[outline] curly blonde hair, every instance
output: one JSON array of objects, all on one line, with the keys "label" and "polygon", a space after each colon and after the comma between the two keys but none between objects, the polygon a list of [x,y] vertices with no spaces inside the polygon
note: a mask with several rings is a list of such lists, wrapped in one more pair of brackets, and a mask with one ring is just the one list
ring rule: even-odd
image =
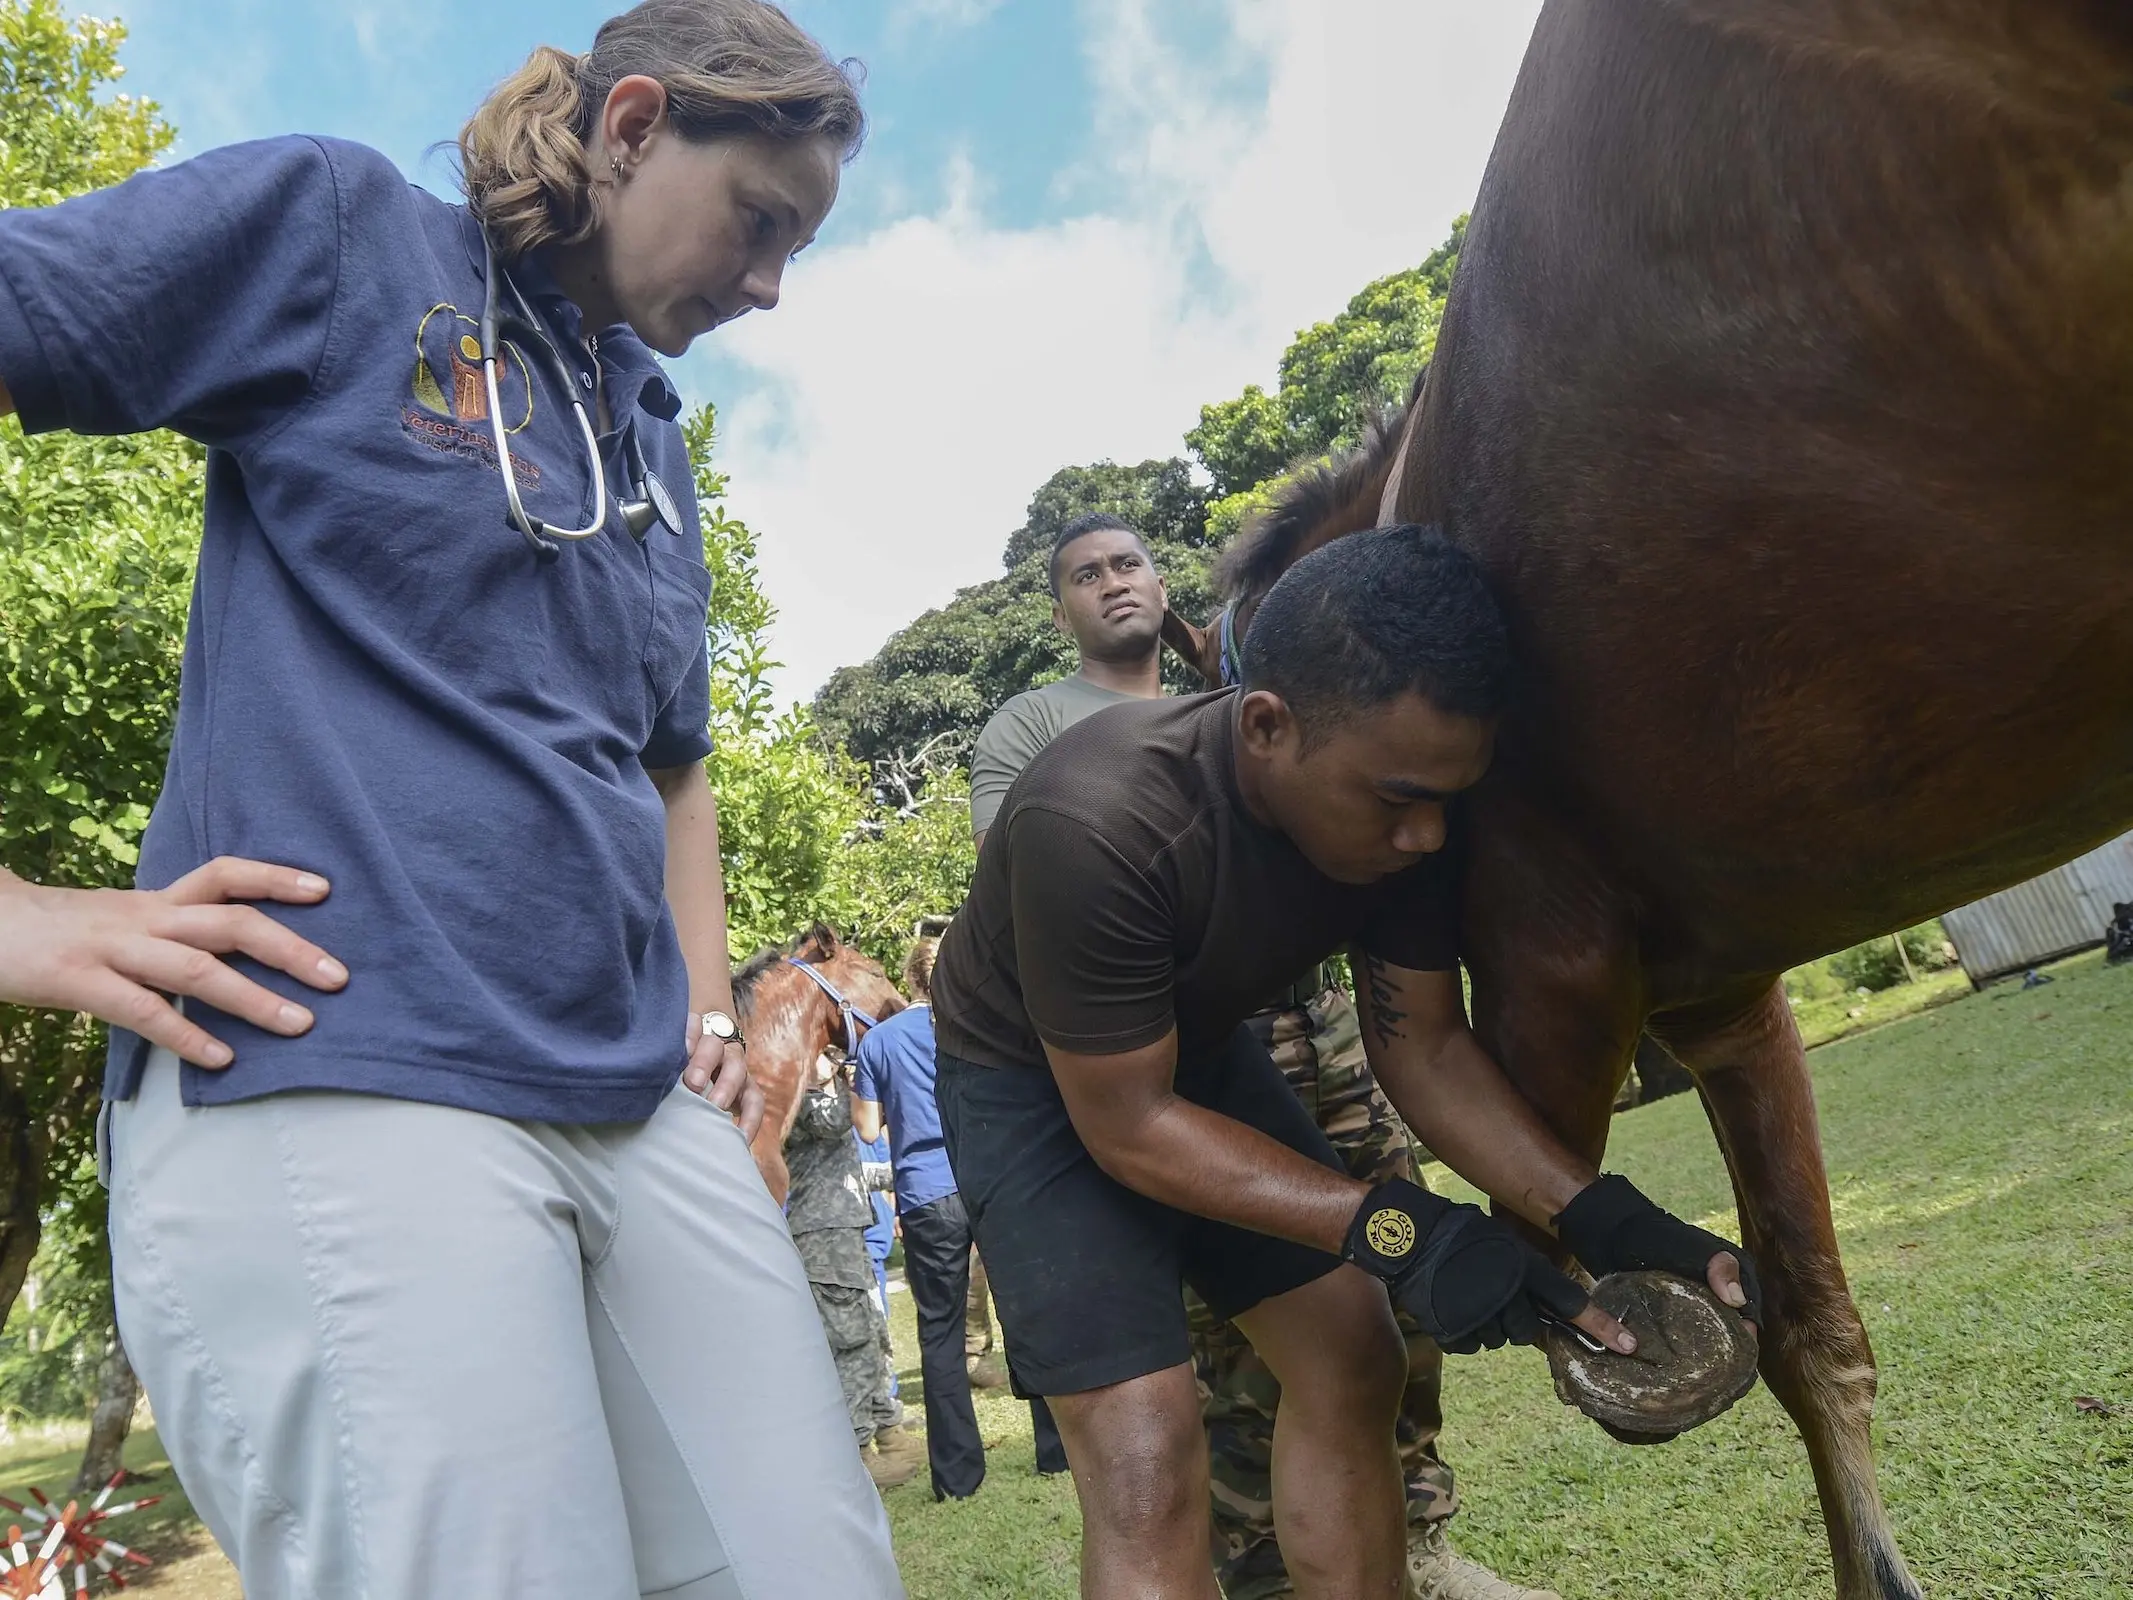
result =
[{"label": "curly blonde hair", "polygon": [[550,244],[575,244],[590,237],[599,223],[588,143],[614,84],[635,74],[654,78],[666,89],[670,122],[681,138],[696,141],[739,135],[832,140],[846,161],[857,153],[867,130],[858,92],[864,76],[856,60],[833,61],[814,40],[767,0],[645,0],[599,27],[591,52],[576,57],[546,44],[536,48],[524,66],[495,88],[464,126],[458,139],[462,186],[471,207],[508,261]]}]

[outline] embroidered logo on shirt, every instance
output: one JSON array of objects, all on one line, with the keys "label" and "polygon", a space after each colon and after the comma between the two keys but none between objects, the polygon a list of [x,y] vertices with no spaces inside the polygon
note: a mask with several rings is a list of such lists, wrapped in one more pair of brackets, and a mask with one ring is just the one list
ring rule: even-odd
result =
[{"label": "embroidered logo on shirt", "polygon": [[[498,456],[490,427],[490,409],[481,363],[477,321],[442,301],[425,312],[416,329],[412,395],[416,404],[403,410],[402,430],[429,449],[475,461],[495,471]],[[504,341],[498,375],[498,396],[505,413],[507,433],[517,435],[531,424],[534,412],[533,387],[524,355],[514,343]],[[513,450],[513,472],[523,490],[539,486],[540,467]]]},{"label": "embroidered logo on shirt", "polygon": [[[412,384],[414,399],[428,413],[466,423],[488,423],[489,409],[477,335],[479,324],[449,303],[436,303],[423,315],[415,332],[416,363]],[[522,432],[533,420],[533,387],[523,353],[512,342],[504,341],[498,375],[499,398],[507,419],[507,433]]]}]

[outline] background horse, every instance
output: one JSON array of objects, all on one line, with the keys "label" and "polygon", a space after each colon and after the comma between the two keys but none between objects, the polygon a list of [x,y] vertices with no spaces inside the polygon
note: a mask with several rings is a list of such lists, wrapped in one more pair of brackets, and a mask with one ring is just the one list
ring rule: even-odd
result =
[{"label": "background horse", "polygon": [[[783,1205],[790,1183],[782,1147],[797,1115],[801,1097],[812,1082],[817,1059],[830,1047],[854,1055],[869,1023],[849,1015],[831,990],[852,1008],[877,1022],[906,1006],[879,963],[841,941],[829,927],[818,922],[786,948],[760,951],[734,973],[733,987],[751,1075],[766,1093],[766,1120],[750,1148],[773,1196]],[[821,977],[819,984],[803,966]]]},{"label": "background horse", "polygon": [[[1479,1037],[1568,1144],[1600,1160],[1614,1092],[1646,1027],[1695,1073],[1769,1295],[1762,1375],[1800,1428],[1814,1468],[1842,1600],[1918,1600],[1880,1499],[1868,1438],[1876,1369],[1837,1254],[1808,1071],[1779,977],[1786,968],[1915,922],[2068,860],[2133,824],[2133,8],[2100,0],[1552,0],[1544,7],[1477,200],[1431,369],[1387,505],[1393,520],[1440,523],[1489,572],[1509,619],[1522,675],[1492,773],[1475,794],[1465,944]],[[1369,484],[1394,479],[1395,434],[1293,493],[1228,564],[1234,594],[1249,604],[1310,547],[1371,522]]]}]

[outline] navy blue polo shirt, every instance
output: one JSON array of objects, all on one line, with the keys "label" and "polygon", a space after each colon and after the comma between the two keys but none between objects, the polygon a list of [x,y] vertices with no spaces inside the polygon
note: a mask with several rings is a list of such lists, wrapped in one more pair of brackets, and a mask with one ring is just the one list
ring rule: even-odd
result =
[{"label": "navy blue polo shirt", "polygon": [[[187,1104],[226,1103],[294,1089],[355,1090],[533,1120],[598,1121],[648,1117],[683,1067],[688,981],[664,891],[664,807],[648,773],[708,754],[707,576],[675,394],[650,351],[624,327],[597,338],[615,429],[601,443],[611,487],[627,490],[626,435],[680,503],[687,526],[634,540],[611,508],[602,533],[541,562],[509,521],[474,352],[484,286],[480,233],[465,211],[411,187],[385,157],[352,143],[295,137],[226,148],[49,209],[0,211],[0,373],[27,429],[113,434],[168,426],[210,447],[206,519],[167,777],[143,841],[138,883],[161,888],[218,854],[259,858],[323,873],[334,887],[322,905],[268,909],[350,968],[346,990],[325,996],[246,964],[252,975],[315,1009],[315,1029],[288,1041],[196,1004],[193,1015],[235,1049],[227,1071],[185,1070]],[[570,404],[547,365],[512,348],[500,392],[524,503],[532,514],[574,528],[590,514],[593,476]],[[575,308],[532,260],[512,271],[589,400],[593,369]],[[146,1049],[114,1028],[106,1094],[132,1096]]]}]

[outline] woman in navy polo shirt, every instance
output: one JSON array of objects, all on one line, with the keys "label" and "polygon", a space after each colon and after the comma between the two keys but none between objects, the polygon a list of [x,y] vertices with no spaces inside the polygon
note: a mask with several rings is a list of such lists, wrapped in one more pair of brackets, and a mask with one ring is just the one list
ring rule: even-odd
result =
[{"label": "woman in navy polo shirt", "polygon": [[228,148],[47,210],[0,213],[0,404],[32,431],[175,428],[210,446],[208,509],[168,773],[130,894],[0,885],[0,999],[90,1011],[113,1022],[106,1142],[120,1324],[183,1482],[257,1600],[283,1596],[853,1597],[899,1593],[881,1508],[856,1455],[804,1276],[736,1125],[761,1116],[733,1030],[715,810],[707,784],[706,574],[675,395],[655,358],[776,297],[784,264],[824,220],[864,128],[852,74],[761,0],[647,0],[575,57],[544,47],[476,112],[461,137],[467,207],[433,200],[367,148],[301,137]]}]

